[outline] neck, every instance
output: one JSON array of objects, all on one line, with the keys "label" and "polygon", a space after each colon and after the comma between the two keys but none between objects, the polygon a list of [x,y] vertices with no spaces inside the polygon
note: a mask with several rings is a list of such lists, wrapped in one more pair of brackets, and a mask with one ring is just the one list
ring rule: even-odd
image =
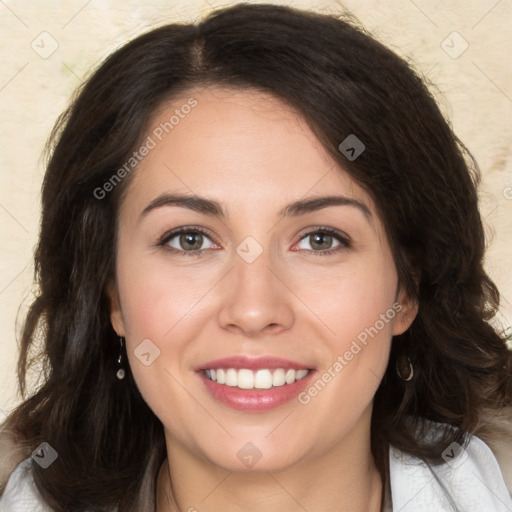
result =
[{"label": "neck", "polygon": [[342,443],[320,456],[303,460],[279,472],[255,471],[241,473],[229,472],[197,458],[175,440],[167,438],[169,458],[164,461],[158,478],[157,489],[157,512],[233,512],[241,510],[252,512],[264,510],[268,512],[297,512],[307,510],[321,510],[327,512],[380,512],[382,505],[382,481],[370,451],[369,436],[365,439],[359,435],[346,435]]}]

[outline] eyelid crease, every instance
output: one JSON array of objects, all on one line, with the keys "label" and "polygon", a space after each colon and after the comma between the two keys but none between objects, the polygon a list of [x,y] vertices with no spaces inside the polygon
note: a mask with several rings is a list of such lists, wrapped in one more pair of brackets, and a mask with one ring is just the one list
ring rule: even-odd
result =
[{"label": "eyelid crease", "polygon": [[[336,236],[336,237],[341,238],[348,242],[351,242],[351,237],[347,234],[343,232],[336,229],[325,226],[319,226],[312,229],[313,230],[306,231],[300,239],[301,240],[309,235],[320,232],[321,233],[325,233]],[[309,227],[305,229],[310,229]]]},{"label": "eyelid crease", "polygon": [[159,243],[166,242],[170,239],[179,234],[188,233],[200,233],[209,237],[212,238],[212,236],[206,229],[194,226],[184,226],[170,230],[165,233],[160,238]]},{"label": "eyelid crease", "polygon": [[[163,248],[169,252],[181,254],[189,256],[198,256],[211,249],[201,249],[193,251],[186,251],[167,246],[168,242],[175,237],[184,233],[199,233],[209,238],[216,245],[220,245],[206,229],[195,226],[183,226],[171,230],[165,233],[159,240],[156,245]],[[328,254],[352,247],[352,240],[350,236],[333,228],[322,226],[316,226],[303,233],[295,245],[304,239],[317,233],[324,233],[334,237],[340,242],[341,249],[335,248],[328,249],[321,251],[306,250],[307,252],[319,255],[323,255]]]},{"label": "eyelid crease", "polygon": [[201,249],[194,251],[186,251],[174,248],[168,245],[168,242],[173,238],[184,233],[199,233],[211,239],[215,245],[220,245],[214,241],[212,236],[203,228],[192,226],[183,226],[166,232],[158,241],[155,245],[170,253],[192,257],[199,257],[206,251],[210,250],[212,249]]},{"label": "eyelid crease", "polygon": [[324,227],[320,227],[306,232],[299,240],[298,244],[307,237],[317,233],[322,233],[327,234],[331,236],[339,241],[339,246],[325,250],[317,251],[305,249],[306,252],[314,256],[326,256],[338,253],[348,249],[352,248],[352,239],[348,235],[337,230],[332,228]]}]

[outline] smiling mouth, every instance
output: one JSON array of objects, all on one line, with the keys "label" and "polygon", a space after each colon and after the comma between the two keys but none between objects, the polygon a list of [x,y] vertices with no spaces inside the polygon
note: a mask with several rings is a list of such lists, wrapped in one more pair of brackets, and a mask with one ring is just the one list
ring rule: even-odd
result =
[{"label": "smiling mouth", "polygon": [[297,370],[293,369],[278,368],[274,369],[259,369],[254,371],[249,369],[221,368],[216,369],[204,369],[203,373],[207,379],[222,385],[233,387],[246,390],[257,389],[269,389],[288,385],[300,380],[307,376],[311,370],[307,369],[301,369]]}]

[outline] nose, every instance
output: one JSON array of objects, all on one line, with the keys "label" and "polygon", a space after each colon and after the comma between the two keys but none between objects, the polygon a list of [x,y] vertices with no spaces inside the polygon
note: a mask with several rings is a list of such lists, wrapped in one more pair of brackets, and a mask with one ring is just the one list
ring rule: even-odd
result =
[{"label": "nose", "polygon": [[223,284],[221,306],[218,315],[218,322],[222,328],[232,332],[239,333],[252,337],[259,337],[269,334],[275,334],[291,328],[295,320],[293,305],[293,292],[286,286],[284,276],[280,276],[275,266],[271,266],[270,255],[265,251],[254,261],[249,263],[236,253],[233,258],[233,268]]}]

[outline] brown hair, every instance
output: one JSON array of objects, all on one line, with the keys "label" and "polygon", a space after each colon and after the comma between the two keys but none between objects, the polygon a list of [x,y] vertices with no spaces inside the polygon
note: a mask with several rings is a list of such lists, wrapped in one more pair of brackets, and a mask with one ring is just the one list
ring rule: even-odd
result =
[{"label": "brown hair", "polygon": [[[477,202],[478,167],[443,117],[425,83],[405,61],[371,37],[349,18],[323,15],[282,6],[241,4],[214,12],[198,24],[170,24],[148,32],[113,53],[86,82],[53,131],[49,146],[51,154],[43,184],[41,233],[35,259],[39,292],[28,313],[22,334],[18,373],[20,390],[25,401],[12,412],[2,426],[22,447],[26,457],[42,442],[48,442],[60,456],[49,468],[33,467],[35,483],[44,500],[58,512],[84,509],[131,511],[153,509],[156,475],[166,455],[163,426],[142,398],[128,368],[124,382],[115,378],[119,344],[110,322],[106,286],[114,276],[116,241],[116,216],[129,175],[101,200],[93,194],[123,165],[140,142],[151,116],[162,103],[194,87],[210,84],[267,91],[297,109],[332,156],[373,198],[386,230],[402,287],[419,302],[419,312],[408,332],[394,338],[388,368],[376,394],[372,422],[372,451],[382,475],[386,477],[389,444],[434,464],[439,463],[442,451],[453,441],[465,442],[467,433],[475,430],[485,409],[498,410],[511,402],[512,393],[512,359],[504,336],[488,323],[498,309],[499,293],[483,269],[485,239]],[[25,372],[36,360],[42,364],[44,383],[25,400]],[[349,134],[355,134],[367,147],[357,159],[350,161],[337,148]],[[396,362],[406,355],[413,362],[416,376],[408,383],[396,376]],[[439,440],[427,442],[424,432],[425,419],[443,423]],[[42,352],[30,360],[29,351],[41,333]]]}]

